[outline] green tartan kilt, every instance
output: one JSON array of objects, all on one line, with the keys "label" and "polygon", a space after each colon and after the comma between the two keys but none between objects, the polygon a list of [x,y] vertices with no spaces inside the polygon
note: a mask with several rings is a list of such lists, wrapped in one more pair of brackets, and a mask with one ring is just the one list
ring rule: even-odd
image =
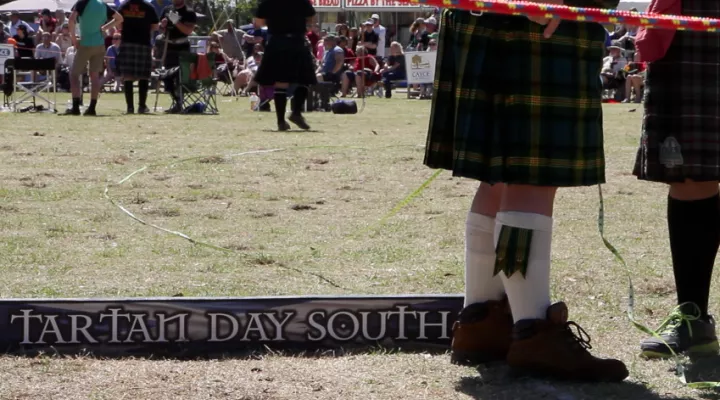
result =
[{"label": "green tartan kilt", "polygon": [[563,187],[596,185],[605,181],[600,71],[604,54],[605,30],[600,24],[563,21],[550,40],[543,37],[544,27],[523,17],[488,14],[477,15],[464,10],[445,10],[441,19],[431,116],[424,163],[427,167],[451,170],[453,175],[474,179],[492,184],[500,183]]}]

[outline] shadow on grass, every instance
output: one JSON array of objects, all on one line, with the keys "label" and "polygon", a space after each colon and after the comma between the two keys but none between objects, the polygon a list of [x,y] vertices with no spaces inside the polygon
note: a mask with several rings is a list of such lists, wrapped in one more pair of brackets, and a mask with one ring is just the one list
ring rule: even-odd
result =
[{"label": "shadow on grass", "polygon": [[[691,363],[686,366],[685,374],[688,382],[720,382],[720,355],[714,355],[716,356],[704,357],[691,357]],[[714,389],[701,389],[699,393],[700,398],[712,400],[720,400],[720,388],[716,388]]]},{"label": "shadow on grass", "polygon": [[263,132],[276,133],[296,133],[300,132],[313,133],[324,133],[324,131],[311,129],[309,130],[305,130],[297,128],[294,128],[287,131],[285,131],[281,132],[276,129],[264,129],[260,130]]},{"label": "shadow on grass", "polygon": [[691,397],[676,397],[666,393],[661,396],[640,383],[628,381],[617,383],[591,383],[567,381],[560,382],[521,377],[513,377],[505,364],[489,368],[482,368],[478,370],[479,376],[461,378],[455,385],[455,390],[476,399],[555,399],[559,400],[614,399],[651,400],[691,400]]}]

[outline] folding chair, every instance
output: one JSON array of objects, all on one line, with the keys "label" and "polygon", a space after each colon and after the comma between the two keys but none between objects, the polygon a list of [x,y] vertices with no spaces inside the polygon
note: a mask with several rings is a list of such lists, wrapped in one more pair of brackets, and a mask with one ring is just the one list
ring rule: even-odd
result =
[{"label": "folding chair", "polygon": [[[41,104],[47,111],[57,112],[56,62],[55,58],[41,59],[16,58],[12,61],[13,69],[13,80],[14,84],[13,91],[10,97],[10,108],[17,112],[25,110],[22,105],[31,102],[34,109],[39,109]],[[44,73],[47,78],[42,81],[37,81],[37,73]],[[24,77],[36,75],[30,81],[25,81]],[[42,103],[38,105],[37,99],[41,99]]]},{"label": "folding chair", "polygon": [[[217,88],[217,80],[214,76],[215,66],[215,53],[201,54],[188,53],[180,56],[179,79],[179,94],[181,114],[208,114],[215,115],[219,112],[217,106],[216,98]],[[177,105],[173,103],[173,108]]]}]

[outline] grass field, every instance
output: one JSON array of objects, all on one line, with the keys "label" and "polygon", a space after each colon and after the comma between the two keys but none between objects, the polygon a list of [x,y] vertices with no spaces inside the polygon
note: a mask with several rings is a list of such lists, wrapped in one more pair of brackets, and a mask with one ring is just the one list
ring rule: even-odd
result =
[{"label": "grass field", "polygon": [[[221,116],[124,116],[122,95],[103,95],[98,118],[0,113],[0,284],[0,297],[233,296],[311,294],[383,294],[460,293],[463,289],[464,219],[477,183],[443,173],[416,200],[376,230],[354,235],[375,222],[434,173],[422,165],[430,102],[371,98],[362,114],[343,116],[321,113],[307,114],[314,131],[275,133],[274,114],[250,112],[247,98],[236,102],[220,99]],[[637,357],[641,334],[631,326],[625,315],[627,288],[623,272],[601,241],[597,229],[598,187],[561,190],[558,197],[553,248],[552,295],[569,303],[571,317],[591,333],[594,352],[624,360],[632,374],[624,384],[584,385],[509,378],[502,367],[478,370],[449,365],[448,355],[410,354],[377,351],[340,357],[267,354],[255,358],[199,361],[41,357],[32,358],[0,357],[0,398],[5,399],[351,399],[681,399],[720,398],[713,392],[688,390],[673,375],[673,362],[648,362]],[[666,188],[661,185],[638,182],[631,174],[641,123],[641,110],[629,105],[605,106],[607,183],[604,187],[607,237],[621,252],[635,275],[637,317],[654,327],[672,307],[675,299],[665,225]],[[104,188],[146,165],[180,160],[198,156],[192,161],[149,169],[118,186],[111,186],[109,194],[142,219],[202,241],[235,250],[232,254],[194,245],[183,239],[135,222],[103,197]],[[696,380],[720,380],[717,359],[695,365],[689,376]],[[234,155],[259,149],[283,149],[272,153]],[[717,292],[712,292],[711,309],[718,310]]]}]

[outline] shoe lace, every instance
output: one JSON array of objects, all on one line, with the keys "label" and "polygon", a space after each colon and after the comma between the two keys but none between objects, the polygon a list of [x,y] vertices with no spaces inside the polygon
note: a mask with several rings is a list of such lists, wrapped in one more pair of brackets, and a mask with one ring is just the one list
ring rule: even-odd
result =
[{"label": "shoe lace", "polygon": [[587,350],[592,349],[590,336],[585,330],[576,323],[571,321],[567,321],[564,326],[567,334],[570,341],[572,341],[574,346],[577,346],[578,349]]},{"label": "shoe lace", "polygon": [[[684,322],[687,326],[690,337],[692,337],[692,326],[691,322],[699,319],[701,315],[701,312],[698,306],[694,303],[684,303],[675,307],[665,320],[662,322],[656,331],[660,336],[667,335],[674,335]],[[682,310],[687,306],[691,306],[693,313],[689,315]]]}]

